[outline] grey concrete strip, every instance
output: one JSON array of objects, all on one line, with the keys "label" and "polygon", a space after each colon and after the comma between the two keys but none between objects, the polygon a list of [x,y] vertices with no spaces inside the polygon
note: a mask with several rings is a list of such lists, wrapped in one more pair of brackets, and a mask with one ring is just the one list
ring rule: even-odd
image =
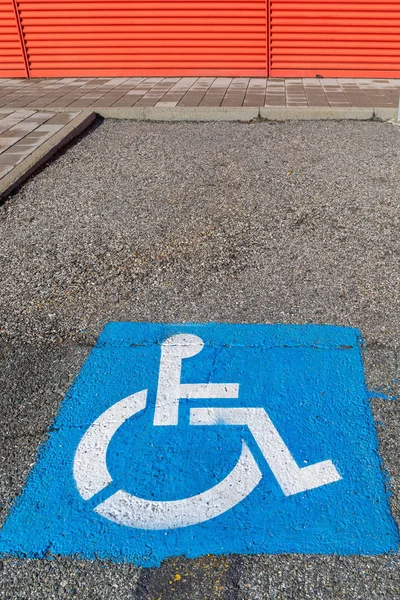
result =
[{"label": "grey concrete strip", "polygon": [[258,118],[259,114],[259,109],[250,107],[179,107],[178,109],[165,107],[149,107],[145,109],[145,119],[151,121],[243,121],[247,122]]},{"label": "grey concrete strip", "polygon": [[[182,121],[239,121],[246,122],[258,119],[273,121],[312,120],[369,120],[375,117],[383,121],[395,120],[397,112],[395,108],[353,107],[294,107],[189,107],[178,106],[174,107],[140,107],[136,106],[130,107],[104,107],[96,106],[96,113],[104,118],[137,120],[142,121],[163,121],[167,122]],[[71,107],[51,107],[53,112],[69,112]],[[91,112],[91,108],[85,109],[81,110],[87,113]],[[41,111],[43,107],[38,106],[34,108]]]},{"label": "grey concrete strip", "polygon": [[262,119],[274,121],[305,120],[368,120],[374,117],[374,108],[346,108],[316,107],[260,107],[260,116]]},{"label": "grey concrete strip", "polygon": [[374,110],[375,116],[377,119],[381,119],[382,121],[397,120],[398,116],[397,115],[397,109],[395,108],[375,108]]},{"label": "grey concrete strip", "polygon": [[[258,118],[260,109],[256,107],[159,107],[141,107],[137,106],[129,107],[102,107],[96,106],[96,113],[104,118],[123,119],[146,121],[242,121],[247,122]],[[71,110],[70,108],[51,107],[53,111],[60,112],[65,112]]]},{"label": "grey concrete strip", "polygon": [[108,107],[102,108],[100,107],[96,107],[97,114],[104,118],[124,119],[137,120],[141,121],[145,120],[145,115],[146,107],[115,107]]},{"label": "grey concrete strip", "polygon": [[45,162],[66,144],[83,131],[95,120],[96,116],[95,112],[82,112],[76,116],[73,120],[56,133],[49,139],[45,142],[0,180],[0,200],[6,197],[19,185],[24,181]]}]

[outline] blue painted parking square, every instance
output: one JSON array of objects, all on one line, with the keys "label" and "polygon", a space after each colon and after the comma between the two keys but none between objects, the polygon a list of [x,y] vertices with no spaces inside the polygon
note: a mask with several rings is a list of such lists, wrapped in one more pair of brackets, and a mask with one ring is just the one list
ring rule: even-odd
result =
[{"label": "blue painted parking square", "polygon": [[168,556],[241,553],[380,554],[398,549],[398,532],[390,513],[378,451],[378,443],[364,379],[360,331],[351,328],[307,325],[184,324],[109,323],[104,330],[63,402],[24,489],[0,532],[0,553],[31,557],[62,555],[130,561],[152,567]]}]

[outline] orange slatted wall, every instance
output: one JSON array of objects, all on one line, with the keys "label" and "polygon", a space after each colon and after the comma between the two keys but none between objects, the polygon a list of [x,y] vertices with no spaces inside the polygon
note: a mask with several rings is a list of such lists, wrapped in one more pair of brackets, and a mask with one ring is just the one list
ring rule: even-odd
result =
[{"label": "orange slatted wall", "polygon": [[163,75],[198,75],[265,76],[267,67],[266,52],[266,0],[151,0],[143,1],[121,0],[117,1],[93,0],[20,0],[18,4],[32,77]]},{"label": "orange slatted wall", "polygon": [[274,77],[312,77],[317,75],[337,77],[400,77],[400,0],[341,0],[333,2],[329,0],[270,0],[270,75]]},{"label": "orange slatted wall", "polygon": [[23,49],[20,34],[18,22],[16,17],[15,6],[13,0],[0,0],[0,77],[4,78],[11,77],[26,77],[27,74]]}]

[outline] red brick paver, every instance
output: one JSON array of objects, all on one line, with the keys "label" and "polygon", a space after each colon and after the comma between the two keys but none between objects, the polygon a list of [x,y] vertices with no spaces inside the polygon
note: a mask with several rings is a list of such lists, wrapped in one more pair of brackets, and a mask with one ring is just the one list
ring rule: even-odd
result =
[{"label": "red brick paver", "polygon": [[0,79],[0,106],[9,109],[35,108],[48,110],[62,108],[81,109],[85,108],[132,107],[198,107],[258,107],[265,106],[286,107],[358,107],[393,108],[398,106],[400,90],[400,80],[390,79],[293,79],[234,78],[224,77],[120,77],[108,78],[21,79]]},{"label": "red brick paver", "polygon": [[21,109],[14,110],[10,109],[0,108],[0,185],[2,178],[49,139],[74,119],[80,113],[76,112],[66,112],[55,114],[51,112],[43,111],[36,112],[31,110]]}]

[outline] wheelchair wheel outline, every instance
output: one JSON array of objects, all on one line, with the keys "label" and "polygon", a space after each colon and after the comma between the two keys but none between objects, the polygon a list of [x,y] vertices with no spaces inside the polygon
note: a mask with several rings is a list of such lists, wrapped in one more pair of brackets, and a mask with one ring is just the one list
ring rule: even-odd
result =
[{"label": "wheelchair wheel outline", "polygon": [[[226,477],[214,486],[197,495],[174,501],[154,501],[141,498],[120,490],[98,505],[94,510],[100,515],[117,524],[137,528],[154,530],[179,528],[198,524],[216,517],[231,509],[251,493],[262,479],[262,474],[247,444],[242,440],[241,454],[235,466]],[[110,407],[97,418],[82,437],[74,457],[73,473],[78,490],[84,500],[89,500],[109,485],[112,481],[106,462],[107,450],[113,436],[126,420],[145,409],[148,390],[143,390],[121,400]]]}]

